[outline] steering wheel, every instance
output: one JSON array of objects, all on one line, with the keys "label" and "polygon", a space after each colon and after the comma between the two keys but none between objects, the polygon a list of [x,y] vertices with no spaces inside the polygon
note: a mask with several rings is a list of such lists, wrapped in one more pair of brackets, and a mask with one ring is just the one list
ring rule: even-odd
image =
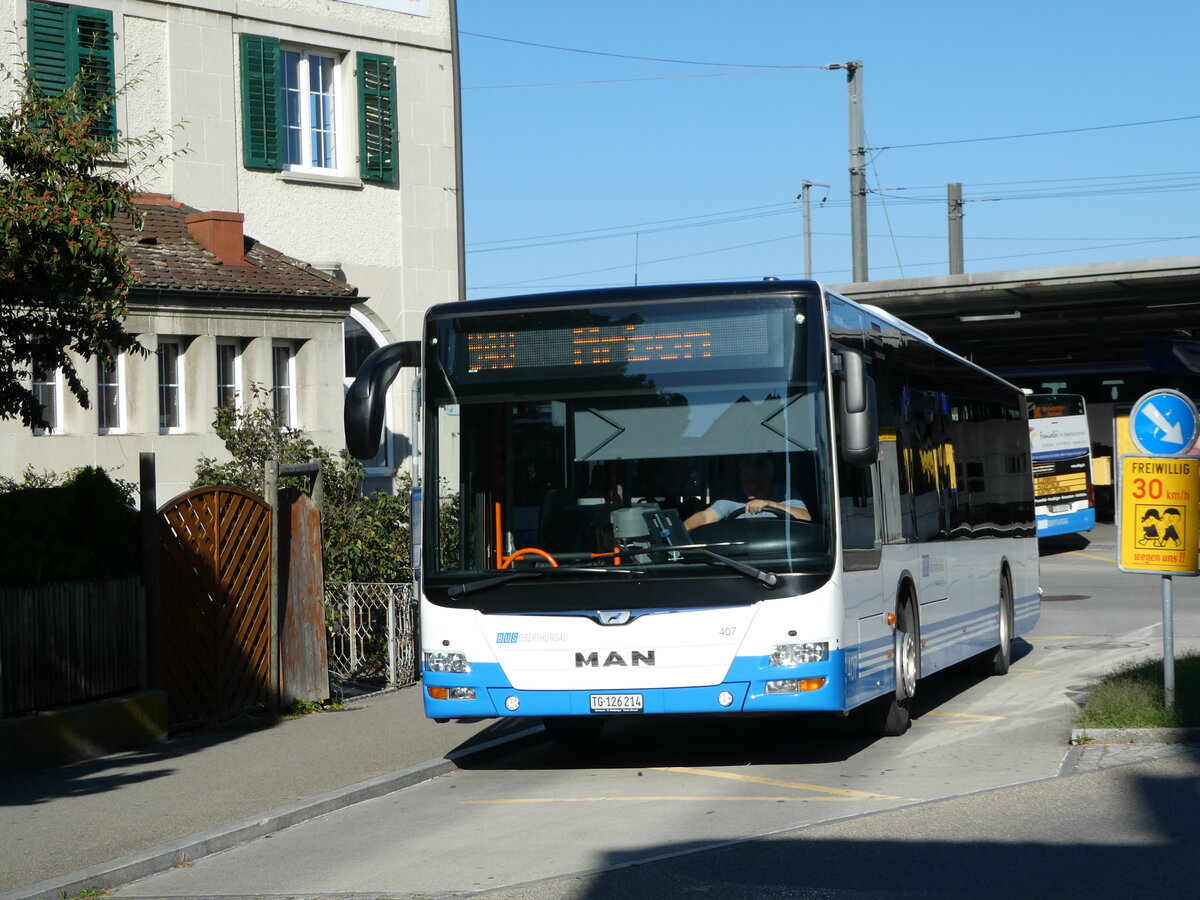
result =
[{"label": "steering wheel", "polygon": [[[768,513],[778,519],[783,520],[790,518],[790,513],[778,508],[772,507],[764,508],[763,513]],[[736,519],[742,517],[746,514],[746,506],[743,505],[730,513],[726,518],[726,520]]]},{"label": "steering wheel", "polygon": [[541,549],[532,547],[528,547],[517,550],[502,561],[497,568],[506,569],[510,566],[512,562],[526,555],[533,555],[538,556],[549,562],[552,567],[558,567],[558,563],[552,555]]}]

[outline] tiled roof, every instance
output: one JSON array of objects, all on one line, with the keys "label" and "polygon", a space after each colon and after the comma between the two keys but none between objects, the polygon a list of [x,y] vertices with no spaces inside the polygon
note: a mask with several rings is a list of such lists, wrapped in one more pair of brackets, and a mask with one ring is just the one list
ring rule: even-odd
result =
[{"label": "tiled roof", "polygon": [[357,289],[306,263],[292,258],[247,236],[244,240],[246,265],[226,265],[190,235],[185,219],[190,214],[198,212],[163,195],[140,195],[137,205],[144,218],[144,228],[136,231],[129,221],[113,223],[138,278],[134,290],[143,289],[321,298],[348,298],[357,296]]}]

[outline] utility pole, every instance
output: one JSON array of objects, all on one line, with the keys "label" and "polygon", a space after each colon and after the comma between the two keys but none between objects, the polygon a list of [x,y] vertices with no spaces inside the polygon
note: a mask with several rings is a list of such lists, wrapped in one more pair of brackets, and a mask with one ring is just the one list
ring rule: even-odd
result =
[{"label": "utility pole", "polygon": [[863,64],[861,60],[825,66],[828,70],[846,69],[849,94],[849,128],[851,223],[853,277],[854,283],[869,281],[868,268],[867,240],[865,158],[866,149],[862,88],[863,79],[862,72]]},{"label": "utility pole", "polygon": [[802,201],[803,218],[805,279],[812,280],[812,262],[810,189],[815,186],[829,188],[831,185],[815,183],[805,179],[802,183],[802,191],[800,197]]},{"label": "utility pole", "polygon": [[949,183],[947,187],[949,259],[949,274],[962,274],[964,262],[963,255],[963,214],[962,183]]}]

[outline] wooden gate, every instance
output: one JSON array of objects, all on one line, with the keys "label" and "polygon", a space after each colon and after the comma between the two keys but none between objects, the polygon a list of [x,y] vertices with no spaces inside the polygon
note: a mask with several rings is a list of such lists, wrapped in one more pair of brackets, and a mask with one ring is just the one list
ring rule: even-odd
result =
[{"label": "wooden gate", "polygon": [[169,722],[173,726],[210,719],[266,705],[271,701],[270,554],[270,508],[261,498],[240,489],[220,486],[196,489],[178,496],[159,511],[159,570],[161,682],[169,697]]}]

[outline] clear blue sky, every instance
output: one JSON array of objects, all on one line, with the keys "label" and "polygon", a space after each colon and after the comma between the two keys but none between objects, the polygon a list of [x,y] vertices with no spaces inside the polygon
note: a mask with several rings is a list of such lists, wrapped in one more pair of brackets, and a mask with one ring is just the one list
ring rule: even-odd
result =
[{"label": "clear blue sky", "polygon": [[804,179],[832,186],[813,189],[813,276],[830,284],[851,281],[846,73],[820,69],[829,64],[862,60],[868,167],[870,280],[943,274],[948,271],[946,184],[962,182],[967,273],[1200,254],[1200,51],[1200,8],[1189,2],[911,2],[832,3],[815,0],[608,0],[458,0],[463,100],[468,298],[639,283],[804,277],[803,222],[798,196]]}]

